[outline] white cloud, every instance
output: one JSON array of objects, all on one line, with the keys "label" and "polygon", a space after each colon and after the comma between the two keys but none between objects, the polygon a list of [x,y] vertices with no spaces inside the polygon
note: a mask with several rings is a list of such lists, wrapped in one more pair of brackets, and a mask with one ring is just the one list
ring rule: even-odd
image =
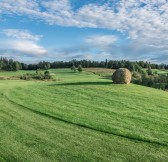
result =
[{"label": "white cloud", "polygon": [[36,56],[40,55],[44,55],[47,51],[41,46],[38,45],[31,41],[21,41],[17,40],[15,41],[10,41],[6,44],[10,45],[9,47],[13,50],[19,51],[24,53],[25,54],[32,55],[36,55]]},{"label": "white cloud", "polygon": [[47,1],[43,0],[39,1],[35,0],[1,0],[0,5],[0,13],[10,14],[27,15],[32,18],[41,19],[45,21],[50,24],[56,25],[69,26],[85,27],[102,28],[117,30],[129,34],[130,38],[134,39],[138,39],[142,38],[146,39],[150,38],[149,36],[153,35],[152,39],[162,35],[162,40],[167,37],[168,31],[168,2],[165,0],[121,0],[116,3],[112,5],[113,1],[106,3],[102,5],[94,4],[90,4],[82,6],[75,11],[72,8],[69,0],[49,0]]},{"label": "white cloud", "polygon": [[[30,18],[42,20],[50,24],[55,25],[70,26],[83,27],[100,28],[120,31],[125,34],[135,43],[132,44],[137,44],[136,50],[131,44],[130,50],[137,51],[137,49],[147,49],[153,53],[153,55],[157,55],[154,50],[156,49],[151,46],[156,46],[163,52],[168,50],[168,0],[120,0],[114,3],[115,2],[111,0],[101,5],[97,3],[96,4],[92,3],[82,6],[74,11],[70,4],[70,0],[47,0],[49,1],[41,0],[42,1],[36,0],[0,0],[0,15],[6,14],[9,15],[13,14],[22,15],[26,15]],[[99,45],[104,44],[111,44],[112,38],[106,36],[106,38],[101,37],[94,39],[93,37],[87,38],[86,42]],[[34,40],[40,38],[36,37]],[[22,35],[21,37],[27,37]],[[27,33],[28,38],[29,33]]]},{"label": "white cloud", "polygon": [[4,34],[8,37],[16,38],[17,39],[21,39],[28,40],[37,41],[41,39],[42,37],[42,35],[34,35],[27,30],[15,29],[5,29],[1,32]]},{"label": "white cloud", "polygon": [[6,40],[0,43],[1,48],[0,46],[0,49],[1,51],[3,50],[4,52],[0,52],[2,53],[0,54],[5,53],[6,53],[5,50],[6,51],[12,55],[14,53],[16,53],[22,56],[26,55],[33,56],[41,56],[46,54],[47,52],[47,50],[43,47],[39,45],[32,41],[26,40],[22,41],[24,40]]},{"label": "white cloud", "polygon": [[7,0],[1,0],[0,3],[0,13],[10,14],[14,13],[19,14],[37,14],[37,13],[39,10],[39,6],[37,2],[35,1],[37,0],[11,0],[5,1]]},{"label": "white cloud", "polygon": [[38,41],[43,37],[40,35],[33,35],[30,31],[26,30],[18,29],[5,29],[0,33],[3,34],[8,38],[3,39],[0,43],[0,46],[1,54],[3,53],[7,53],[11,55],[14,53],[17,53],[21,55],[38,56],[45,55],[47,52],[47,50],[43,47],[39,45],[38,45],[37,41]]},{"label": "white cloud", "polygon": [[[70,1],[66,0],[50,0],[46,1],[44,0],[40,1],[34,0],[11,0],[5,1],[7,0],[2,0],[0,3],[0,13],[7,13],[11,14],[13,13],[17,14],[21,14],[30,16],[34,18],[42,19],[47,22],[51,24],[61,25],[66,26],[89,27],[102,28],[112,29],[122,31],[128,33],[132,32],[136,33],[133,37],[139,33],[153,30],[157,30],[161,31],[163,27],[168,33],[168,2],[165,0],[121,0],[117,2],[119,3],[111,4],[114,2],[105,3],[102,5],[94,4],[90,4],[82,6],[76,11],[73,10],[70,4]],[[132,34],[129,35],[132,37]],[[40,9],[43,8],[43,10]]]},{"label": "white cloud", "polygon": [[117,41],[117,37],[113,35],[93,35],[88,37],[84,40],[91,45],[93,45],[98,47],[102,47],[111,45],[115,42]]}]

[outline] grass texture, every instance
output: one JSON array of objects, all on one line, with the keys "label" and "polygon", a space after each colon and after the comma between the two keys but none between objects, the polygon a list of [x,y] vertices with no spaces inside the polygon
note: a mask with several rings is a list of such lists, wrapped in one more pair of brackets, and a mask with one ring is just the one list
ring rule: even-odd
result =
[{"label": "grass texture", "polygon": [[99,76],[87,71],[81,73],[77,73],[72,72],[68,69],[51,70],[60,81],[54,82],[7,80],[0,81],[0,161],[60,161],[64,162],[71,161],[92,161],[107,161],[124,162],[132,161],[137,162],[156,161],[168,161],[168,105],[168,93],[160,90],[131,84],[129,85],[118,85],[112,84],[110,80],[103,79]]}]

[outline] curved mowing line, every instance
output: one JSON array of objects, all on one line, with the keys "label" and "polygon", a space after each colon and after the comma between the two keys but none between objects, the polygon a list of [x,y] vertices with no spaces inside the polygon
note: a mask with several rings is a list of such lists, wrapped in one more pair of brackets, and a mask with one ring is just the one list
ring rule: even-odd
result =
[{"label": "curved mowing line", "polygon": [[41,115],[52,119],[61,121],[72,125],[76,125],[76,126],[92,130],[103,133],[108,134],[114,135],[120,137],[125,138],[131,140],[137,141],[144,142],[152,144],[158,144],[156,145],[166,146],[167,148],[168,144],[163,143],[159,142],[146,139],[136,138],[137,137],[128,136],[120,134],[114,133],[116,132],[111,132],[106,130],[96,129],[90,126],[84,125],[85,124],[76,123],[63,119],[57,116],[58,117],[54,116],[53,116],[49,114],[48,114],[35,110],[34,110],[16,102],[7,97],[7,96],[3,94],[1,95],[5,97],[3,98],[5,98],[10,102],[16,105],[17,106],[21,107],[25,109]]}]

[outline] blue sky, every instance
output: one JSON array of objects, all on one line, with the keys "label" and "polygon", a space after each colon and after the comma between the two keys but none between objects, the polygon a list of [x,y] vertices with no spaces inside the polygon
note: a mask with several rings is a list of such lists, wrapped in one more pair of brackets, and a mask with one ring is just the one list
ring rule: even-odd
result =
[{"label": "blue sky", "polygon": [[60,60],[83,59],[100,60],[111,59],[115,60],[119,59],[134,60],[142,60],[157,63],[164,63],[168,64],[168,4],[167,0],[0,0],[0,56],[11,58],[28,63],[32,63],[44,60],[53,61]]}]

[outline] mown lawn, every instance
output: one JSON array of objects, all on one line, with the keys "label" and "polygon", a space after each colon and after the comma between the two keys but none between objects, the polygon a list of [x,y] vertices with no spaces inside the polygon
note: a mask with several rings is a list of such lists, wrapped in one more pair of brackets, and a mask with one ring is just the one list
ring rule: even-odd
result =
[{"label": "mown lawn", "polygon": [[82,161],[115,161],[113,162],[122,161],[143,161],[168,161],[168,105],[168,93],[160,90],[131,84],[129,85],[113,85],[110,80],[104,79],[90,72],[75,73],[67,69],[50,70],[59,79],[57,82],[29,81],[0,81],[0,156],[0,161]]}]

